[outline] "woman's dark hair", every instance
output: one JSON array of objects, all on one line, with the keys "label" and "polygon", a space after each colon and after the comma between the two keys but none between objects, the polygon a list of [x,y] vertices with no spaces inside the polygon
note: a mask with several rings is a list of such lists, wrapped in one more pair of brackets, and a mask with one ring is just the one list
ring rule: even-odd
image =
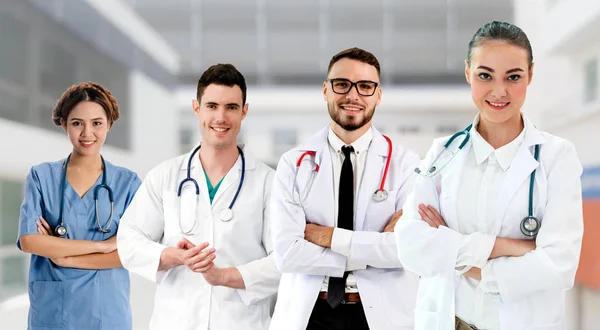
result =
[{"label": "woman's dark hair", "polygon": [[472,38],[468,46],[467,63],[471,65],[471,58],[473,50],[478,47],[489,41],[503,41],[515,46],[523,48],[528,53],[528,62],[530,70],[533,63],[533,55],[530,42],[526,34],[517,26],[506,22],[494,21],[481,26]]},{"label": "woman's dark hair", "polygon": [[52,117],[53,122],[56,126],[60,126],[67,121],[67,119],[71,111],[81,102],[85,101],[94,102],[102,106],[106,113],[109,126],[110,126],[119,119],[119,109],[117,101],[109,90],[98,84],[93,82],[84,82],[72,86],[64,92],[53,110]]}]

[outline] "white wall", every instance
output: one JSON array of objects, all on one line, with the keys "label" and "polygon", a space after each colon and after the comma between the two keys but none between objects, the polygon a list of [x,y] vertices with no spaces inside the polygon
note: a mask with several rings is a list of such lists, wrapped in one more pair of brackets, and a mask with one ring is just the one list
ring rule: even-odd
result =
[{"label": "white wall", "polygon": [[179,154],[179,114],[172,91],[168,90],[150,79],[143,73],[135,71],[130,74],[130,94],[132,119],[130,123],[131,126],[134,164],[137,172],[142,177],[151,169],[162,161]]}]

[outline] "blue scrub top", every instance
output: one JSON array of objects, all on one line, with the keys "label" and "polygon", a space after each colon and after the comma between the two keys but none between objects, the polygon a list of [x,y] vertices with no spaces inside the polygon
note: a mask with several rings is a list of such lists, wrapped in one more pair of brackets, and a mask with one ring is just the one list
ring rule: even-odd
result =
[{"label": "blue scrub top", "polygon": [[[32,254],[29,275],[29,292],[30,306],[28,320],[28,329],[34,330],[59,329],[69,330],[94,329],[128,330],[132,328],[130,301],[130,287],[128,271],[123,268],[100,270],[88,270],[58,267],[50,259]],[[65,159],[57,162],[49,162],[32,167],[26,180],[25,195],[21,208],[17,246],[21,249],[19,240],[22,235],[37,234],[36,221],[41,214],[53,229],[58,225],[61,202],[60,196],[64,193],[64,208],[63,221],[68,230],[67,239],[104,241],[116,234],[120,219],[141,183],[137,174],[125,168],[115,166],[105,160],[107,183],[114,192],[114,210],[110,233],[104,233],[96,230],[94,188],[103,182],[103,173],[81,199],[67,180],[64,191],[61,191],[61,176]],[[100,189],[98,196],[98,208],[100,223],[106,228],[110,213],[110,203],[106,189]]]}]

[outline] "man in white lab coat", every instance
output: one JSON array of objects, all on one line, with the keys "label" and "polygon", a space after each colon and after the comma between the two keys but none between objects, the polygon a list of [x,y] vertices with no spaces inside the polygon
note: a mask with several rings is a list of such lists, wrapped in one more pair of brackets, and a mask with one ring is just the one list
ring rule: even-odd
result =
[{"label": "man in white lab coat", "polygon": [[150,329],[204,330],[209,329],[263,330],[268,328],[280,276],[272,254],[268,204],[274,171],[244,151],[236,142],[242,121],[247,113],[245,78],[232,64],[217,64],[206,70],[198,81],[197,99],[193,100],[193,111],[199,119],[203,142],[187,154],[165,161],[150,171],[121,220],[117,239],[119,255],[125,268],[158,284]]},{"label": "man in white lab coat", "polygon": [[362,49],[352,48],[340,52],[331,59],[323,89],[323,96],[328,106],[331,122],[307,141],[285,154],[279,162],[272,191],[271,210],[275,257],[282,274],[277,303],[270,330],[328,330],[371,329],[378,330],[413,329],[413,312],[418,284],[418,276],[404,270],[397,256],[396,245],[392,231],[396,220],[401,214],[401,208],[413,186],[414,170],[420,161],[417,154],[401,146],[395,145],[372,126],[372,116],[381,99],[380,66],[374,55]]}]

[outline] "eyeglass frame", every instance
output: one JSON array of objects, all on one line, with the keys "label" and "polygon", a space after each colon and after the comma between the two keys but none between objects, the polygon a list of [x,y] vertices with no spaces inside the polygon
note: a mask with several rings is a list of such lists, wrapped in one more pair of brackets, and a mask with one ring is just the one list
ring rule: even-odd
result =
[{"label": "eyeglass frame", "polygon": [[[348,94],[351,90],[353,86],[359,95],[369,97],[374,95],[377,89],[380,85],[380,83],[368,80],[360,80],[356,82],[353,82],[348,79],[344,78],[330,78],[326,80],[326,81],[330,82],[332,90],[335,94],[343,95]],[[374,88],[373,89],[373,93],[369,95],[363,94],[358,90],[358,84],[360,83],[370,83],[375,84]],[[336,92],[333,83],[333,82],[337,80],[338,81],[344,81],[350,83],[350,87],[348,88],[347,92],[343,93]]]}]

